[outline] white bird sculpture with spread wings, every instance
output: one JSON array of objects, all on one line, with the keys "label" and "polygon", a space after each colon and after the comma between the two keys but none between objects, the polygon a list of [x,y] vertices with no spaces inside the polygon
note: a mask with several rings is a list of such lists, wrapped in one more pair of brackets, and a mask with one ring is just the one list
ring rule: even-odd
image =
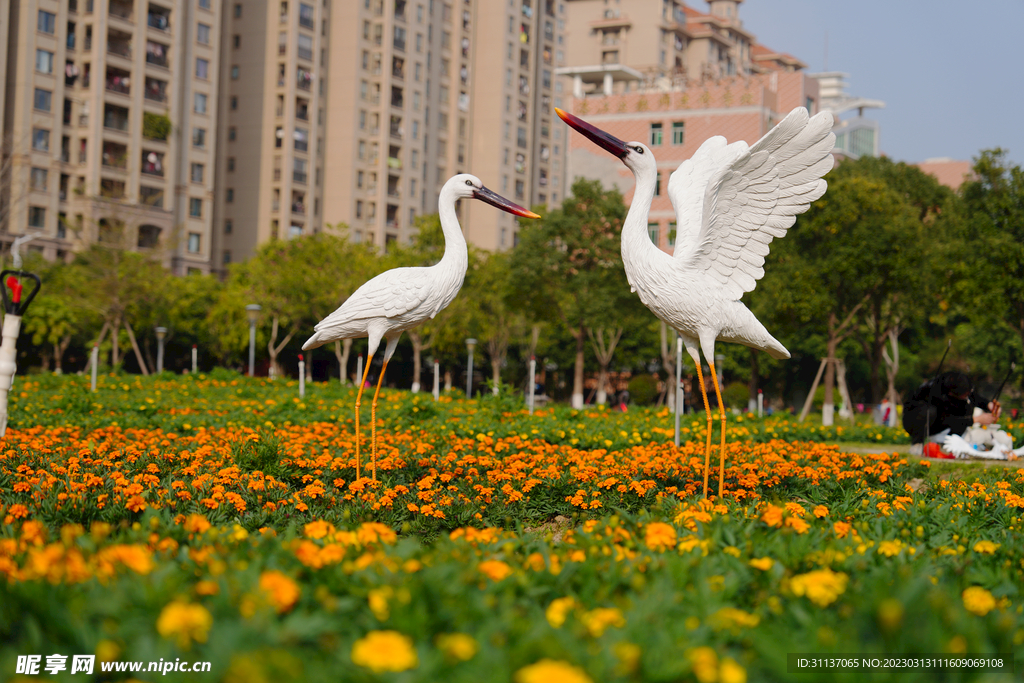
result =
[{"label": "white bird sculpture with spread wings", "polygon": [[371,279],[354,292],[337,310],[315,326],[315,332],[303,345],[303,350],[313,349],[336,340],[368,337],[368,346],[366,368],[360,383],[355,404],[356,458],[356,477],[360,477],[359,432],[361,398],[372,359],[382,339],[387,340],[382,367],[371,406],[372,458],[373,476],[376,480],[376,405],[385,370],[403,332],[416,327],[435,316],[452,302],[461,289],[468,265],[467,245],[456,215],[455,202],[461,198],[478,199],[509,213],[529,218],[541,217],[517,205],[486,188],[476,176],[460,173],[446,182],[439,195],[439,214],[446,245],[442,259],[432,267],[406,267],[389,270]]},{"label": "white bird sculpture with spread wings", "polygon": [[739,299],[746,292],[752,291],[764,273],[763,266],[772,239],[784,237],[798,215],[824,194],[827,184],[822,178],[833,166],[833,118],[827,111],[810,118],[806,109],[796,108],[752,147],[741,141],[730,144],[719,135],[705,141],[690,160],[683,161],[670,178],[667,189],[677,216],[677,234],[674,255],[668,255],[651,242],[647,230],[647,221],[656,186],[657,164],[648,146],[638,142],[625,142],[560,109],[555,110],[566,123],[621,160],[635,175],[635,192],[621,234],[621,250],[628,281],[643,303],[661,320],[678,331],[696,366],[708,421],[703,492],[707,496],[712,420],[698,349],[702,351],[708,363],[720,411],[722,434],[719,479],[719,498],[723,489],[726,417],[714,365],[715,340],[740,343],[767,352],[776,359],[790,358],[789,353]]}]

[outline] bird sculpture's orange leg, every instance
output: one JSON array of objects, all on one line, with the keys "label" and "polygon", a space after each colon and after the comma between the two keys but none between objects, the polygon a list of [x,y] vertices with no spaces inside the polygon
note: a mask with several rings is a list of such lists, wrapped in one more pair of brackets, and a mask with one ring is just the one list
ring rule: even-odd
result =
[{"label": "bird sculpture's orange leg", "polygon": [[701,391],[707,418],[707,437],[705,453],[704,482],[704,498],[707,499],[708,479],[708,474],[710,463],[712,420],[709,402],[702,372],[701,364],[698,361],[697,366],[699,384]]},{"label": "bird sculpture's orange leg", "polygon": [[[722,433],[721,440],[721,448],[719,478],[718,496],[721,500],[723,492],[724,467],[726,438],[726,415],[717,378],[714,364],[709,362],[710,371],[720,411],[721,429]],[[711,419],[709,413],[709,423]]]},{"label": "bird sculpture's orange leg", "polygon": [[355,404],[355,426],[356,448],[356,479],[360,479],[360,412],[361,400],[373,355],[369,354],[363,376],[361,380]]},{"label": "bird sculpture's orange leg", "polygon": [[371,406],[371,420],[372,424],[371,428],[372,438],[372,478],[376,481],[376,417],[375,417],[377,402],[383,378],[388,363],[385,359],[381,370]]}]

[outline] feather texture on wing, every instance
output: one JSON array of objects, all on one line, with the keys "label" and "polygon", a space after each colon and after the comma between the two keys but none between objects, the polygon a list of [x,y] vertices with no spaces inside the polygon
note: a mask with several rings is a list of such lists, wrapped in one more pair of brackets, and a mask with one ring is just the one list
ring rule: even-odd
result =
[{"label": "feather texture on wing", "polygon": [[[719,285],[726,296],[735,300],[754,288],[764,273],[763,266],[772,239],[784,236],[798,214],[803,212],[826,191],[826,183],[822,178],[833,166],[832,151],[835,139],[831,114],[824,112],[809,119],[806,109],[795,110],[748,150],[743,142],[724,146],[724,139],[713,138],[706,142],[691,159],[682,164],[669,180],[669,194],[677,213],[677,244],[674,256],[680,267],[701,273]],[[693,235],[696,225],[700,226],[699,234]]]}]

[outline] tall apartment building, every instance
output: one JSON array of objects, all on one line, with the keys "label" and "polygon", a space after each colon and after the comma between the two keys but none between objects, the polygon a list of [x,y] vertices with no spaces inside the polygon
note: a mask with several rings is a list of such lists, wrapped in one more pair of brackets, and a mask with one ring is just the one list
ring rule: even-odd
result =
[{"label": "tall apartment building", "polygon": [[[563,58],[564,5],[550,0],[359,0],[336,5],[330,29],[331,48],[327,78],[327,122],[325,174],[331,190],[324,195],[324,221],[349,224],[352,238],[383,246],[412,237],[416,214],[436,212],[438,191],[451,175],[462,172],[473,173],[492,189],[522,204],[558,203],[564,195],[564,142],[552,122],[553,108],[561,102],[554,70]],[[469,202],[460,207],[464,232],[470,242],[488,249],[509,248],[516,242],[517,225],[512,216]]]},{"label": "tall apartment building", "polygon": [[[570,64],[558,72],[573,79],[571,111],[622,139],[649,144],[659,164],[658,183],[647,226],[653,242],[668,251],[674,247],[675,215],[666,191],[669,175],[709,137],[722,134],[729,141],[756,142],[792,109],[804,105],[814,114],[819,108],[819,81],[803,72],[805,65],[796,58],[758,44],[754,35],[744,28],[739,17],[739,0],[710,0],[708,13],[699,12],[677,0],[568,0],[569,28],[566,37]],[[570,135],[570,176],[581,175],[619,187],[629,201],[634,188],[633,176],[621,163],[578,134]]]},{"label": "tall apartment building", "polygon": [[[325,78],[329,29],[326,0],[282,0],[275,2],[246,2],[226,0],[222,22],[218,134],[219,148],[216,169],[217,196],[214,207],[214,270],[223,271],[225,264],[250,258],[258,246],[269,240],[315,233],[323,229],[324,166],[326,109]],[[356,3],[352,1],[334,3],[342,7]]]},{"label": "tall apartment building", "polygon": [[94,240],[113,240],[160,255],[175,274],[209,271],[214,190],[213,157],[216,145],[217,89],[215,75],[219,71],[220,0],[20,0],[10,3],[5,35],[8,44],[3,123],[6,175],[1,193],[6,221],[0,228],[0,243],[9,244],[18,234],[36,234],[33,247],[53,259]]}]

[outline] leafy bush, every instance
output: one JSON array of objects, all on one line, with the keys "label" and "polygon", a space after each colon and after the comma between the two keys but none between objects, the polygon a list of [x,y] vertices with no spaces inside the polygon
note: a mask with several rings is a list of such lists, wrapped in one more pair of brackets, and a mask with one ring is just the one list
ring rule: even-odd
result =
[{"label": "leafy bush", "polygon": [[143,136],[150,139],[161,140],[167,140],[172,130],[172,124],[170,118],[165,115],[148,112],[144,112],[143,125]]},{"label": "leafy bush", "polygon": [[658,395],[657,380],[651,375],[642,374],[634,377],[629,381],[628,390],[630,394],[631,402],[636,405],[644,406],[653,404]]}]

